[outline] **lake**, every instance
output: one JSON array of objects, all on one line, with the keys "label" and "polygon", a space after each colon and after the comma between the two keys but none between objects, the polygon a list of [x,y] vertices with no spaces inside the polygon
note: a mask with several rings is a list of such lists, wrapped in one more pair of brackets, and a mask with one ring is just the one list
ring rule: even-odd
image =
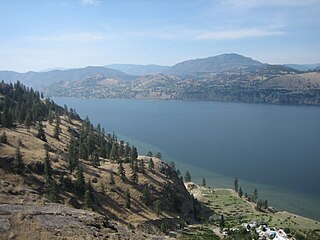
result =
[{"label": "lake", "polygon": [[224,103],[192,101],[127,100],[56,98],[53,100],[61,105],[65,104],[70,107],[75,108],[82,117],[88,115],[93,124],[99,123],[109,132],[115,131],[119,136],[137,147],[140,154],[145,154],[150,150],[154,152],[160,151],[165,161],[174,161],[183,174],[188,169],[191,173],[193,181],[201,183],[202,177],[206,178],[207,185],[214,187],[233,187],[233,179],[237,176],[244,191],[251,194],[256,187],[261,198],[268,199],[270,204],[278,209],[289,211],[320,220],[320,108],[305,106],[286,106],[234,103]]}]

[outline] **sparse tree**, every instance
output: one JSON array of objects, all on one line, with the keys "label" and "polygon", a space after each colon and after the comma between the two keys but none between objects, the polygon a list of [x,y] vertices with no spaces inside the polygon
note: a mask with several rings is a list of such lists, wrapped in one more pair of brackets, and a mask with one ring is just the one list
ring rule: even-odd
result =
[{"label": "sparse tree", "polygon": [[77,180],[76,178],[76,180],[75,185],[77,189],[80,193],[83,193],[85,189],[85,178],[83,172],[83,168],[82,164],[79,164],[78,167],[76,175]]},{"label": "sparse tree", "polygon": [[7,144],[8,142],[7,137],[5,131],[4,131],[0,138],[0,142],[4,144]]},{"label": "sparse tree", "polygon": [[153,203],[154,209],[158,217],[161,213],[162,211],[162,204],[160,200],[159,199],[157,200]]},{"label": "sparse tree", "polygon": [[202,181],[202,186],[206,187],[204,186],[206,186],[206,181],[204,177]]},{"label": "sparse tree", "polygon": [[147,154],[148,157],[152,157],[153,155],[153,154],[150,150]]},{"label": "sparse tree", "polygon": [[110,157],[109,155],[110,160],[117,160],[119,159],[118,152],[118,146],[117,142],[114,142],[112,145],[112,147],[110,153]]},{"label": "sparse tree", "polygon": [[52,169],[49,153],[50,152],[46,151],[44,161],[44,166],[45,180],[47,185],[49,185],[49,184],[52,179]]},{"label": "sparse tree", "polygon": [[22,159],[22,155],[20,151],[20,150],[19,146],[16,150],[15,156],[13,164],[13,168],[16,173],[21,174],[23,173],[25,166]]},{"label": "sparse tree", "polygon": [[148,163],[148,167],[149,171],[155,170],[154,169],[155,165],[153,160],[154,159],[150,158]]},{"label": "sparse tree", "polygon": [[54,132],[53,137],[57,139],[58,140],[60,140],[60,132],[61,130],[59,125],[57,123],[54,128]]},{"label": "sparse tree", "polygon": [[189,172],[190,171],[186,171],[184,177],[184,182],[191,182],[191,176]]},{"label": "sparse tree", "polygon": [[235,192],[237,192],[238,194],[238,190],[239,184],[237,176],[234,180],[234,188]]},{"label": "sparse tree", "polygon": [[221,215],[219,223],[220,230],[222,231],[225,226],[225,222],[224,215]]},{"label": "sparse tree", "polygon": [[139,177],[138,176],[138,165],[136,160],[132,171],[131,180],[134,184],[138,184]]},{"label": "sparse tree", "polygon": [[253,194],[252,198],[254,202],[257,202],[258,198],[258,190],[255,188],[253,192]]},{"label": "sparse tree", "polygon": [[139,162],[139,169],[138,169],[140,173],[145,173],[145,164],[143,159],[142,158]]},{"label": "sparse tree", "polygon": [[142,194],[142,202],[146,205],[148,206],[150,203],[150,194],[148,186],[147,185],[145,186],[144,187]]},{"label": "sparse tree", "polygon": [[97,151],[95,150],[92,155],[92,165],[97,168],[99,165],[100,167],[100,164],[99,155]]},{"label": "sparse tree", "polygon": [[126,176],[124,167],[123,166],[122,162],[119,162],[118,169],[118,173],[122,181],[124,181]]},{"label": "sparse tree", "polygon": [[48,184],[47,191],[47,195],[49,200],[53,202],[58,202],[59,195],[59,191],[58,186],[55,180],[53,179],[51,179]]},{"label": "sparse tree", "polygon": [[161,152],[157,152],[155,156],[157,158],[161,159],[162,157],[162,156]]},{"label": "sparse tree", "polygon": [[83,207],[86,209],[91,209],[92,207],[92,203],[91,194],[92,196],[90,189],[87,189],[85,192],[84,196]]},{"label": "sparse tree", "polygon": [[113,185],[115,184],[114,175],[113,177],[113,172],[110,172],[110,184]]},{"label": "sparse tree", "polygon": [[129,189],[127,188],[125,192],[125,207],[130,209],[131,207],[131,197]]},{"label": "sparse tree", "polygon": [[47,142],[47,141],[46,137],[45,132],[44,130],[41,122],[39,122],[37,126],[37,133],[36,137],[42,140],[42,141]]},{"label": "sparse tree", "polygon": [[241,199],[243,195],[243,192],[242,187],[240,187],[238,193],[238,195]]}]

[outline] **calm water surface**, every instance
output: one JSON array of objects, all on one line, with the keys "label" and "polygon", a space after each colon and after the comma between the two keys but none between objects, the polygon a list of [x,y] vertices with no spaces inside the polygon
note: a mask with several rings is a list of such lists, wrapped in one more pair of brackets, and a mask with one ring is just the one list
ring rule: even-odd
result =
[{"label": "calm water surface", "polygon": [[162,152],[165,160],[176,162],[177,167],[184,172],[187,168],[191,173],[193,180],[200,183],[203,176],[208,184],[214,187],[232,187],[234,176],[238,177],[245,192],[252,193],[253,189],[257,187],[261,197],[268,199],[271,204],[277,208],[290,211],[320,220],[320,108],[304,106],[284,106],[230,103],[175,101],[77,99],[73,98],[55,98],[56,102],[61,105],[66,104],[70,107],[75,108],[82,117],[88,115],[94,124],[100,123],[109,132],[114,131],[124,139],[137,146],[140,153],[144,154],[149,150]]}]

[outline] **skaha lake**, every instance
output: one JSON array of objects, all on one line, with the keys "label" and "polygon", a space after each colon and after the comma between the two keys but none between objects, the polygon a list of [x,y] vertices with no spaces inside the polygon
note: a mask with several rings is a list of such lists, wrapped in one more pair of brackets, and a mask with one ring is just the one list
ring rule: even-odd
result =
[{"label": "skaha lake", "polygon": [[75,108],[82,117],[89,115],[92,123],[100,123],[109,132],[115,131],[121,139],[128,141],[137,147],[140,154],[146,154],[148,150],[155,152],[160,151],[165,161],[174,161],[183,174],[188,169],[191,173],[193,181],[200,183],[204,176],[208,185],[212,187],[233,187],[233,178],[238,177],[244,192],[251,194],[256,187],[261,198],[268,199],[270,204],[278,209],[289,211],[320,220],[320,108],[305,106],[286,106],[234,103],[222,103],[194,101],[120,100],[59,98],[53,100],[61,105],[65,104],[70,107]]}]

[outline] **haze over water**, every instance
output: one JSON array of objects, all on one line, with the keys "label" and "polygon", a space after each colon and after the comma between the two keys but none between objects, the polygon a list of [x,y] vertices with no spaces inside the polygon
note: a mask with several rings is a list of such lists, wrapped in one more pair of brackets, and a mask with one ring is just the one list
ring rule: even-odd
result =
[{"label": "haze over water", "polygon": [[126,140],[138,147],[139,153],[144,154],[149,150],[162,152],[165,160],[176,162],[177,167],[184,171],[188,169],[191,173],[193,180],[199,183],[202,176],[206,178],[208,185],[215,187],[232,187],[234,176],[238,177],[245,192],[251,193],[256,186],[262,198],[268,199],[271,204],[277,208],[290,211],[316,219],[320,219],[320,160],[320,108],[304,106],[284,106],[252,104],[178,101],[128,100],[111,100],[60,98],[55,98],[56,102],[61,105],[66,104],[70,107],[75,108],[82,117],[88,115],[94,124],[101,123],[107,132],[114,131]]}]

